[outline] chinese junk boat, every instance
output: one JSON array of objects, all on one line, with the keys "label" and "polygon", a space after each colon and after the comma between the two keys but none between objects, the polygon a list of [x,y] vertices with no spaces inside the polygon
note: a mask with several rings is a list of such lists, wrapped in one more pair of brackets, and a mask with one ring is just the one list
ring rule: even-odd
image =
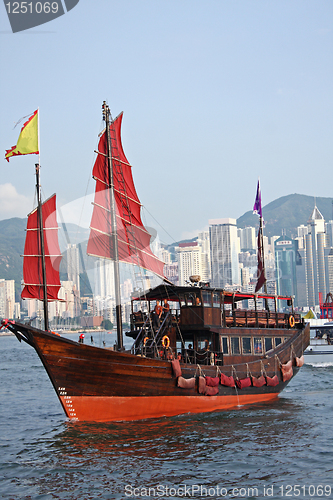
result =
[{"label": "chinese junk boat", "polygon": [[[40,204],[33,221],[28,220],[29,245],[25,247],[24,268],[31,271],[30,275],[24,275],[25,285],[24,297],[44,299],[45,311],[45,330],[39,330],[27,324],[4,320],[3,325],[35,349],[45,368],[66,414],[71,419],[85,421],[122,421],[226,409],[241,405],[273,400],[298,371],[303,362],[303,353],[309,343],[309,328],[293,310],[292,298],[269,295],[233,293],[201,283],[198,276],[190,287],[175,286],[166,282],[132,299],[131,331],[126,334],[134,340],[132,348],[126,352],[123,346],[119,281],[119,261],[127,262],[152,271],[163,278],[163,265],[150,250],[150,235],[142,224],[140,212],[141,207],[133,182],[131,168],[122,149],[120,131],[122,114],[112,121],[108,106],[104,102],[102,114],[107,125],[100,138],[93,173],[96,183],[96,190],[88,250],[88,254],[113,260],[116,292],[117,332],[117,344],[113,350],[84,344],[67,339],[48,330],[47,301],[56,299],[59,285],[59,251],[55,237],[56,233],[55,204]],[[290,307],[288,313],[278,313],[278,301]],[[163,313],[154,316],[155,303],[159,307],[158,301],[163,301]]]}]

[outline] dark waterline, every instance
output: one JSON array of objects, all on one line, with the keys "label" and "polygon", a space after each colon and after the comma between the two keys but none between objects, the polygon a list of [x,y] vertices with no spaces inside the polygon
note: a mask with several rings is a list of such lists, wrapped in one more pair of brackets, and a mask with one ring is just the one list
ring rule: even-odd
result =
[{"label": "dark waterline", "polygon": [[[67,421],[46,373],[33,349],[11,337],[0,337],[0,411],[1,421],[0,464],[1,470],[0,499],[66,499],[185,498],[333,498],[333,420],[333,367],[317,368],[304,366],[276,402],[239,408],[229,411],[127,423],[97,424],[72,423]],[[320,485],[332,487],[332,492],[321,490]]]}]

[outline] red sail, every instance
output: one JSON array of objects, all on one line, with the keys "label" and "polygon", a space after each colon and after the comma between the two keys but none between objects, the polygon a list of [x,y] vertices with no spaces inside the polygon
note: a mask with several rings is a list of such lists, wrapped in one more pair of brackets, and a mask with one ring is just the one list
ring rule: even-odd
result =
[{"label": "red sail", "polygon": [[[121,140],[121,132],[122,112],[110,125],[111,147],[116,214],[119,260],[133,264],[152,271],[163,278],[163,269],[164,263],[153,254],[150,248],[150,242],[151,236],[144,226],[141,219],[141,205],[133,182],[132,169],[123,151]],[[99,257],[113,259],[114,255],[112,233],[114,229],[111,224],[109,178],[107,155],[107,140],[105,130],[101,136],[98,147],[99,153],[94,164],[93,175],[96,181],[96,187],[93,213],[90,228],[90,235],[87,250],[87,254]]]},{"label": "red sail", "polygon": [[[43,300],[44,296],[43,289],[41,248],[40,240],[38,210],[37,208],[28,215],[27,230],[24,252],[23,270],[24,288],[22,292],[21,297],[25,299],[36,299]],[[61,286],[59,275],[59,267],[62,256],[60,250],[58,240],[58,227],[56,217],[56,196],[55,194],[42,204],[43,231],[44,235],[45,263],[47,287],[47,297],[48,301],[58,300],[58,292]]]}]

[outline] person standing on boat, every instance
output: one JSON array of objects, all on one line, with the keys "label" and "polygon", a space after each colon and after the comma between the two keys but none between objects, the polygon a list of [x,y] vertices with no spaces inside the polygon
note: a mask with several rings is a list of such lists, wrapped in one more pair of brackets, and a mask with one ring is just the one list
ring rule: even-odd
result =
[{"label": "person standing on boat", "polygon": [[154,310],[154,316],[153,321],[155,329],[158,330],[160,326],[160,321],[163,310],[161,304],[160,306],[160,301],[157,300],[156,303]]},{"label": "person standing on boat", "polygon": [[166,298],[165,300],[164,298],[164,302],[162,307],[163,311],[163,317],[165,317],[168,313],[170,309],[170,306]]},{"label": "person standing on boat", "polygon": [[[163,320],[167,316],[170,310],[170,306],[167,300],[168,299],[164,299],[162,309],[163,313],[162,311]],[[167,325],[169,326],[170,320],[169,318],[167,321]]]}]

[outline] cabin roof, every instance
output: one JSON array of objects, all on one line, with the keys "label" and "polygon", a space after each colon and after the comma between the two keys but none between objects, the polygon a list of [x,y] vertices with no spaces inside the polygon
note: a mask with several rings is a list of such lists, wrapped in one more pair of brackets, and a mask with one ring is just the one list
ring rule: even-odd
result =
[{"label": "cabin roof", "polygon": [[286,300],[291,300],[291,297],[287,297],[264,294],[256,294],[227,291],[221,288],[215,288],[204,286],[180,286],[161,284],[154,288],[146,291],[136,296],[132,296],[132,300],[145,300],[150,301],[159,300],[161,301],[165,299],[177,302],[180,300],[180,295],[191,292],[196,293],[203,291],[218,292],[223,292],[224,296],[224,303],[232,303],[233,297],[235,302],[248,299],[252,299],[255,297],[260,298]]}]

